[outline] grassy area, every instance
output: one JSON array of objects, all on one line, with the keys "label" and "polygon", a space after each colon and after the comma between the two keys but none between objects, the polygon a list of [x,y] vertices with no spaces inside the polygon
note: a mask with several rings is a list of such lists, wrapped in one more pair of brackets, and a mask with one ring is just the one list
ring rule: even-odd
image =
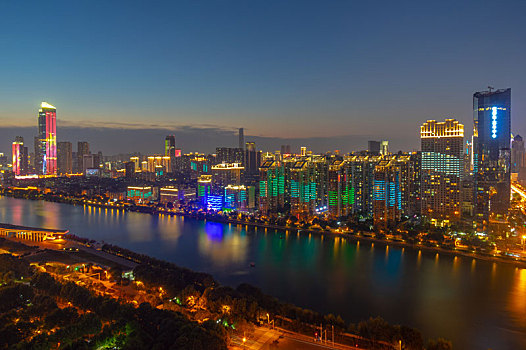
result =
[{"label": "grassy area", "polygon": [[25,257],[25,259],[31,263],[36,263],[57,262],[62,263],[67,265],[71,265],[84,262],[83,260],[76,257],[72,254],[61,251],[57,251],[48,249],[45,249],[44,251],[31,255]]},{"label": "grassy area", "polygon": [[87,262],[91,262],[95,264],[106,266],[110,268],[116,268],[124,270],[127,270],[127,268],[113,261],[91,253],[87,251],[81,249],[77,252],[72,252],[68,254],[70,254],[78,257],[82,259]]},{"label": "grassy area", "polygon": [[18,254],[22,254],[27,252],[31,252],[35,251],[39,249],[38,246],[29,246],[25,244],[4,238],[0,238],[0,249],[2,249],[9,252]]}]

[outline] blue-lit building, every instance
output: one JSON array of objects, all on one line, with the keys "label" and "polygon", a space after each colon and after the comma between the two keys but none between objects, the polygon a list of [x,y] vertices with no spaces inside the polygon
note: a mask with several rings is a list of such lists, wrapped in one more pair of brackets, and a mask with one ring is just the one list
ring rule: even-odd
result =
[{"label": "blue-lit building", "polygon": [[244,210],[248,208],[248,201],[247,188],[243,185],[229,185],[224,188],[224,208],[234,210]]},{"label": "blue-lit building", "polygon": [[223,196],[221,195],[209,195],[207,199],[207,208],[208,210],[221,211],[223,208]]},{"label": "blue-lit building", "polygon": [[401,164],[394,160],[381,160],[375,168],[373,187],[373,217],[374,225],[379,228],[383,228],[394,227],[400,219],[403,210],[402,205],[402,192],[401,188],[402,178],[402,171]]},{"label": "blue-lit building", "polygon": [[483,228],[489,223],[490,217],[504,219],[508,212],[510,201],[511,157],[510,145],[511,141],[511,88],[492,91],[475,92],[473,96],[474,124],[473,156],[474,188],[474,214],[478,227]]}]

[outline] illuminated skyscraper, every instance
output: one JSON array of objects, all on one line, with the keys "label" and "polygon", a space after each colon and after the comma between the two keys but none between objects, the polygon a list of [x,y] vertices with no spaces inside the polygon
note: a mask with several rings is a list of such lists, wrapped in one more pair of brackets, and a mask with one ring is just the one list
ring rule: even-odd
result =
[{"label": "illuminated skyscraper", "polygon": [[285,187],[284,168],[280,161],[265,161],[260,168],[259,197],[259,209],[263,215],[268,215],[272,213],[277,213],[282,211],[284,206]]},{"label": "illuminated skyscraper", "polygon": [[28,165],[27,152],[27,147],[24,147],[24,142],[23,137],[17,136],[12,144],[12,170],[15,176],[21,175],[25,175],[27,170]]},{"label": "illuminated skyscraper", "polygon": [[366,216],[372,216],[373,212],[373,196],[374,174],[375,167],[382,158],[381,156],[353,156],[348,158],[349,168],[349,174],[351,179],[351,183],[349,189],[351,203],[353,212]]},{"label": "illuminated skyscraper", "polygon": [[474,212],[476,221],[479,227],[485,227],[491,216],[502,218],[507,215],[510,203],[511,154],[510,150],[511,124],[511,88],[492,91],[476,92],[473,96],[474,122],[474,139],[473,143],[474,163]]},{"label": "illuminated skyscraper", "polygon": [[198,177],[197,184],[197,197],[200,201],[202,205],[206,208],[208,204],[208,200],[210,195],[211,195],[212,181],[212,175],[201,175]]},{"label": "illuminated skyscraper", "polygon": [[447,225],[460,219],[461,205],[461,185],[463,165],[463,148],[464,126],[454,119],[447,119],[443,122],[438,122],[430,119],[421,126],[421,147],[422,151],[421,166],[421,192],[422,198],[421,205],[422,214],[431,219],[437,225]]},{"label": "illuminated skyscraper", "polygon": [[350,215],[355,198],[354,189],[351,185],[351,177],[348,172],[349,168],[347,162],[340,159],[334,159],[330,164],[328,170],[328,209],[330,214],[334,217],[338,217]]},{"label": "illuminated skyscraper", "polygon": [[290,174],[289,189],[291,209],[291,214],[299,218],[306,218],[314,212],[317,195],[316,194],[316,185],[314,177],[314,168],[308,161],[302,160],[293,162],[290,168]]},{"label": "illuminated skyscraper", "polygon": [[233,185],[229,185],[224,188],[224,200],[225,208],[243,210],[247,208],[247,188],[243,185],[237,186]]},{"label": "illuminated skyscraper", "polygon": [[402,211],[402,167],[403,162],[399,162],[395,159],[390,160],[384,159],[379,162],[375,169],[374,176],[373,199],[373,212],[374,226],[382,228],[395,227],[401,217]]},{"label": "illuminated skyscraper", "polygon": [[383,141],[381,141],[380,148],[380,154],[385,156],[389,155],[389,141],[385,140]]},{"label": "illuminated skyscraper", "polygon": [[55,175],[57,172],[57,152],[56,129],[56,108],[46,102],[42,102],[39,110],[38,123],[38,142],[35,148],[36,152],[36,167],[37,173],[47,175]]},{"label": "illuminated skyscraper", "polygon": [[244,169],[239,163],[221,163],[211,167],[211,172],[213,177],[213,181],[215,193],[222,193],[224,189],[227,185],[241,185],[241,175]]}]

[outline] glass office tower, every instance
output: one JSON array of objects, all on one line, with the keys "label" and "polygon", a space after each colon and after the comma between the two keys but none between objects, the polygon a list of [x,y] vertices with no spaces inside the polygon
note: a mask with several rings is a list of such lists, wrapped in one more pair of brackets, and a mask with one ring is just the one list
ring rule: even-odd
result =
[{"label": "glass office tower", "polygon": [[479,228],[483,228],[489,223],[490,219],[502,219],[507,215],[510,203],[511,156],[510,148],[511,136],[511,88],[492,91],[475,92],[473,96],[474,122],[473,162],[474,168],[474,212],[476,221]]}]

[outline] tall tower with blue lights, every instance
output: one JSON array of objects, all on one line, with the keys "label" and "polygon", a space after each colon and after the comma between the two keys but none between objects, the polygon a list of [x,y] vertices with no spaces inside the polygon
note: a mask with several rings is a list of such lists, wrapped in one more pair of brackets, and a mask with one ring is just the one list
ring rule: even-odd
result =
[{"label": "tall tower with blue lights", "polygon": [[491,218],[497,220],[504,220],[508,212],[510,202],[511,156],[510,144],[511,140],[511,88],[494,90],[490,87],[489,91],[475,92],[473,96],[474,128],[473,154],[474,158],[474,212],[477,225],[482,228],[486,226]]}]

